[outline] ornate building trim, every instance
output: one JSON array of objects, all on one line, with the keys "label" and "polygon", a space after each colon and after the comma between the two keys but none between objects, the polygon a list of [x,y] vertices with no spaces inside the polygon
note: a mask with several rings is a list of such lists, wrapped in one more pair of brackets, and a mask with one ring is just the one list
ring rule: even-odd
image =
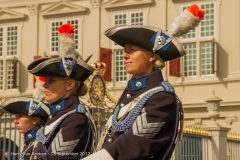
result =
[{"label": "ornate building trim", "polygon": [[0,21],[5,20],[9,20],[22,19],[26,18],[27,15],[17,12],[11,10],[6,8],[0,8]]},{"label": "ornate building trim", "polygon": [[126,0],[128,1],[124,0],[110,0],[106,2],[101,5],[106,9],[121,7],[126,6],[134,6],[139,5],[152,4],[153,2],[153,0]]},{"label": "ornate building trim", "polygon": [[31,15],[34,15],[38,13],[39,9],[39,5],[37,4],[30,4],[26,6],[28,9]]},{"label": "ornate building trim", "polygon": [[65,1],[61,1],[53,4],[49,7],[40,11],[39,14],[43,16],[59,15],[61,14],[78,13],[85,12],[89,9],[85,7],[84,7],[71,3]]},{"label": "ornate building trim", "polygon": [[90,0],[90,2],[92,6],[92,7],[96,7],[100,6],[101,0]]}]

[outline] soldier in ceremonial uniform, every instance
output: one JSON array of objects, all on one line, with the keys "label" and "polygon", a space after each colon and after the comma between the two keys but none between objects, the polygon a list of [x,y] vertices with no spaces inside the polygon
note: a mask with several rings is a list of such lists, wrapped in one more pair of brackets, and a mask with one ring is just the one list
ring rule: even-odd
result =
[{"label": "soldier in ceremonial uniform", "polygon": [[[149,26],[118,26],[108,29],[105,33],[106,36],[124,48],[124,52],[123,57],[125,61],[126,72],[133,75],[122,94],[112,116],[107,122],[105,128],[106,129],[98,145],[99,151],[83,159],[84,160],[168,160],[170,159],[177,141],[182,131],[183,121],[183,112],[181,104],[174,91],[174,89],[168,82],[163,80],[161,69],[165,66],[164,62],[183,56],[185,53],[180,44],[174,36],[179,36],[180,32],[190,30],[185,28],[180,27],[180,31],[176,29],[170,29],[168,33],[157,28]],[[196,18],[198,22],[203,18],[204,12],[200,11],[196,5],[194,6],[200,13],[200,18]]]},{"label": "soldier in ceremonial uniform", "polygon": [[79,96],[83,96],[87,91],[87,87],[84,82],[92,73],[95,70],[82,59],[75,50],[75,43],[73,37],[74,29],[71,24],[65,24],[59,27],[59,53],[60,57],[54,58],[44,58],[36,60],[29,65],[27,69],[31,74],[38,76],[44,76],[46,81],[43,85],[45,94],[45,100],[50,103],[50,112],[51,114],[48,119],[45,126],[40,129],[37,133],[37,142],[35,146],[33,159],[58,160],[65,160],[69,159],[74,160],[78,160],[83,157],[90,154],[93,141],[93,128],[91,119],[86,111],[85,107],[79,100]]},{"label": "soldier in ceremonial uniform", "polygon": [[32,155],[33,147],[36,136],[37,131],[41,128],[42,125],[44,125],[47,119],[49,114],[49,110],[48,106],[44,103],[42,102],[42,98],[45,94],[41,91],[41,87],[40,84],[37,85],[33,93],[33,98],[28,98],[24,97],[18,98],[12,98],[3,102],[0,106],[6,111],[10,113],[15,114],[15,117],[14,122],[18,131],[18,132],[23,134],[24,142],[24,147],[19,159],[20,160],[29,160]]}]

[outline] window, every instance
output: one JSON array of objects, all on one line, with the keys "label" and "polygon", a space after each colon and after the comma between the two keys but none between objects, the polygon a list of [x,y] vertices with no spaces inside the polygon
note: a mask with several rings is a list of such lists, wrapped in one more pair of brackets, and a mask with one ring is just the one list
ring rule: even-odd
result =
[{"label": "window", "polygon": [[79,31],[79,20],[77,19],[71,19],[73,20],[69,20],[55,21],[50,23],[51,29],[50,38],[51,36],[51,52],[52,54],[56,54],[58,50],[58,29],[62,24],[69,23],[73,25],[75,29],[74,32],[75,48],[77,51],[79,48],[79,39],[78,35]]},{"label": "window", "polygon": [[15,89],[17,84],[19,83],[18,74],[19,76],[19,66],[16,59],[17,58],[19,57],[18,49],[19,47],[19,32],[20,34],[19,28],[21,27],[15,26],[0,26],[0,90],[3,91],[8,90]]},{"label": "window", "polygon": [[[181,38],[181,42],[183,43],[183,47],[186,53],[186,54],[183,59],[183,76],[186,77],[194,77],[213,76],[214,74],[214,51],[213,47],[214,48],[215,28],[216,20],[215,14],[216,10],[215,7],[215,3],[208,3],[206,4],[199,4],[200,8],[204,10],[205,10],[205,16],[204,18],[198,27],[192,30]],[[182,11],[189,7],[190,6],[184,6],[183,8],[182,6]]]},{"label": "window", "polygon": [[126,81],[127,79],[127,74],[125,70],[125,66],[124,61],[122,57],[123,53],[123,50],[118,50],[114,51],[114,53],[116,60],[116,66],[115,70],[116,68],[115,74],[116,72],[115,79],[117,82],[120,81]]},{"label": "window", "polygon": [[[145,21],[144,20],[144,12],[142,11],[137,11],[139,12],[134,12],[115,14],[113,16],[113,26],[130,25],[144,25]],[[125,70],[125,66],[123,56],[122,56],[124,51],[122,47],[115,43],[113,43],[113,49],[115,65],[115,74],[114,79],[116,82],[127,81],[127,74]]]}]

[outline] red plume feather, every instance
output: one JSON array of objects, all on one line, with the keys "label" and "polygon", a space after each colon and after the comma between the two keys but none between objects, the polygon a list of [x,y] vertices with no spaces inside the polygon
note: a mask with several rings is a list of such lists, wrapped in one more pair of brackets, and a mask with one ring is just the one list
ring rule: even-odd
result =
[{"label": "red plume feather", "polygon": [[200,20],[202,20],[204,18],[205,12],[205,11],[199,9],[199,7],[195,4],[192,5],[188,8],[189,12],[190,12],[196,17]]},{"label": "red plume feather", "polygon": [[39,81],[44,82],[45,82],[45,77],[41,77],[40,75],[39,80]]},{"label": "red plume feather", "polygon": [[61,34],[73,34],[74,33],[74,29],[75,29],[72,24],[67,23],[63,25],[58,28],[58,32]]}]

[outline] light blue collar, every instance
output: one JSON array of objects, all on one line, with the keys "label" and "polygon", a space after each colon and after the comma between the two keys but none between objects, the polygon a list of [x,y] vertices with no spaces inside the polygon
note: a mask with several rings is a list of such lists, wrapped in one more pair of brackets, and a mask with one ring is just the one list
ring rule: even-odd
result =
[{"label": "light blue collar", "polygon": [[133,79],[129,82],[129,86],[128,90],[135,91],[142,89],[147,87],[147,79],[148,77],[147,76],[142,78],[137,79]]},{"label": "light blue collar", "polygon": [[34,129],[32,130],[31,130],[28,132],[24,134],[24,138],[26,144],[27,143],[36,138],[36,133]]},{"label": "light blue collar", "polygon": [[54,114],[65,109],[64,101],[62,101],[58,103],[53,105],[54,104],[51,104],[50,109],[51,114]]}]

